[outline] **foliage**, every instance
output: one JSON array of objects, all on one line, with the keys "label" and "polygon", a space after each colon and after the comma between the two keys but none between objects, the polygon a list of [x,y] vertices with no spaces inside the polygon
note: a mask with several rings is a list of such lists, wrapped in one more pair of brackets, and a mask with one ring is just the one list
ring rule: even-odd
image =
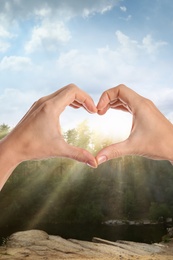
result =
[{"label": "foliage", "polygon": [[150,209],[150,218],[154,221],[162,221],[169,217],[170,217],[171,213],[170,209],[168,205],[164,203],[158,203],[152,202],[149,211]]},{"label": "foliage", "polygon": [[10,127],[9,126],[5,124],[1,124],[0,127],[0,139],[4,138],[8,133],[10,129]]},{"label": "foliage", "polygon": [[[165,161],[154,161],[140,157],[132,156],[128,156],[109,161],[95,169],[69,159],[58,158],[40,161],[31,161],[21,163],[15,170],[4,187],[0,194],[0,206],[1,210],[0,219],[0,227],[10,225],[23,223],[27,228],[33,228],[40,223],[47,225],[55,223],[100,223],[103,221],[111,219],[139,219],[150,218],[157,221],[160,217],[173,217],[173,172],[171,164]],[[93,154],[106,145],[111,144],[111,139],[104,137],[101,142],[96,134],[91,131],[86,120],[75,129],[70,129],[64,133],[65,140],[71,144],[89,149]],[[0,128],[10,130],[5,125]]]},{"label": "foliage", "polygon": [[172,240],[171,239],[168,235],[164,235],[162,238],[162,240],[164,243],[168,243]]}]

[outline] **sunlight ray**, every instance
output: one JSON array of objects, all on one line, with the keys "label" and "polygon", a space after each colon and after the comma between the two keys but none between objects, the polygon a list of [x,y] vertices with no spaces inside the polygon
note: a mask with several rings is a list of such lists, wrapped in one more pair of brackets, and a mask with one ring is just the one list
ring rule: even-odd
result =
[{"label": "sunlight ray", "polygon": [[[84,168],[85,170],[87,166],[85,165],[80,164],[80,167],[77,167],[79,163],[75,162],[68,172],[68,173],[63,176],[63,179],[61,183],[53,189],[51,193],[40,209],[34,216],[30,221],[28,224],[28,228],[32,228],[38,224],[43,218],[44,220],[45,215],[49,213],[47,212],[50,212],[49,214],[51,214],[51,212],[50,210],[52,206],[53,205],[56,203],[56,205],[60,204],[58,202],[59,198],[58,197],[60,193],[64,188],[65,184],[69,181],[69,177],[72,178],[72,181],[77,182],[82,182],[82,180],[81,175],[79,179],[78,177],[78,173],[79,175],[81,170],[81,173]],[[76,171],[77,169],[77,173]],[[63,210],[62,208],[61,210]]]}]

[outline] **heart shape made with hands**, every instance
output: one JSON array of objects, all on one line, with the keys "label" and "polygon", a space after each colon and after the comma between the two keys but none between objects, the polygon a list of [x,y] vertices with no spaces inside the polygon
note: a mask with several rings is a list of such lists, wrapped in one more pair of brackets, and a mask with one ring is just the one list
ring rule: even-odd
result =
[{"label": "heart shape made with hands", "polygon": [[[92,114],[88,113],[87,111],[83,109],[75,110],[69,107],[67,107],[65,111],[61,114],[60,123],[64,132],[66,133],[66,140],[69,144],[73,145],[87,149],[88,144],[86,139],[91,140],[91,142],[89,145],[91,151],[91,147],[97,147],[99,142],[99,147],[103,148],[105,145],[109,145],[125,140],[129,135],[131,130],[132,122],[132,114],[113,109],[109,109],[104,115]],[[74,140],[75,136],[79,140]],[[73,120],[69,120],[70,117]],[[76,130],[76,136],[74,135]]]},{"label": "heart shape made with hands", "polygon": [[[117,111],[124,111],[132,113],[137,105],[137,101],[135,101],[140,99],[140,97],[137,93],[127,87],[123,85],[118,85],[120,86],[115,87],[104,92],[101,96],[97,105],[95,105],[91,97],[77,88],[75,93],[73,91],[73,100],[69,98],[69,103],[66,103],[66,108],[68,104],[74,108],[78,108],[82,107],[89,111],[95,115],[96,111],[99,116],[107,114],[110,108],[114,109],[114,114],[116,110]],[[68,143],[73,145],[73,147],[69,147],[71,154],[68,151],[68,156],[77,160],[82,161],[87,163],[92,162],[92,165],[99,163],[100,159],[102,162],[109,159],[121,156],[124,154],[131,154],[131,149],[129,145],[127,147],[127,144],[130,139],[124,140],[124,143],[119,140],[111,145],[109,144],[105,147],[100,147],[100,150],[94,159],[93,155],[88,151],[82,147],[83,151],[79,148],[75,147],[77,143],[73,144],[73,139],[78,134],[74,134],[74,136],[69,138],[71,140]],[[124,125],[124,119],[122,119],[122,113],[120,120],[112,120],[113,116],[109,116],[109,123],[104,123],[104,125],[111,125],[112,129],[116,129],[115,127],[119,126],[123,123],[123,130],[127,128]],[[82,135],[86,135],[85,126],[82,130]],[[70,116],[71,119],[76,117]],[[134,125],[134,123],[130,129],[131,130]],[[68,136],[66,137],[67,141],[68,141]],[[86,161],[88,157],[89,161]],[[113,125],[115,121],[115,126]]]}]

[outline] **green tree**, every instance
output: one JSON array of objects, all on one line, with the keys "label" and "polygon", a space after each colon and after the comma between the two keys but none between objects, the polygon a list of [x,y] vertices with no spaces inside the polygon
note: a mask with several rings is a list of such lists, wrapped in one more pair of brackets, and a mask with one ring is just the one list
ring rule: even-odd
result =
[{"label": "green tree", "polygon": [[72,145],[76,145],[75,146],[78,144],[78,133],[76,129],[71,129],[67,130],[64,134],[64,138],[68,144]]},{"label": "green tree", "polygon": [[128,189],[126,190],[125,191],[123,197],[123,209],[124,217],[128,219],[134,219],[136,214],[137,207],[136,202],[136,197],[134,193],[133,189]]},{"label": "green tree", "polygon": [[8,125],[3,123],[3,124],[0,125],[0,132],[8,132],[10,128]]},{"label": "green tree", "polygon": [[10,129],[11,128],[7,125],[3,123],[3,124],[0,125],[0,139],[1,139],[7,135]]},{"label": "green tree", "polygon": [[171,216],[171,213],[169,207],[166,203],[156,203],[152,202],[150,208],[150,216],[151,220],[156,221],[158,221],[160,219],[166,219],[166,218]]},{"label": "green tree", "polygon": [[91,131],[88,125],[88,121],[86,120],[84,121],[77,126],[76,130],[78,134],[78,143],[77,145],[82,148],[86,149],[90,149],[91,145]]}]

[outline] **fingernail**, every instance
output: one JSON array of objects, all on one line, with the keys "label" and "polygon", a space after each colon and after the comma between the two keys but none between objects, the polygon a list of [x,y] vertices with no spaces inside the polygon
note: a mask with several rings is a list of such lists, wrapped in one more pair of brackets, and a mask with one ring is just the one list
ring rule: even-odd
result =
[{"label": "fingernail", "polygon": [[97,168],[96,163],[92,161],[88,161],[87,164],[89,166],[93,168]]},{"label": "fingernail", "polygon": [[107,161],[107,156],[103,155],[99,157],[98,160],[98,164],[101,164]]}]

